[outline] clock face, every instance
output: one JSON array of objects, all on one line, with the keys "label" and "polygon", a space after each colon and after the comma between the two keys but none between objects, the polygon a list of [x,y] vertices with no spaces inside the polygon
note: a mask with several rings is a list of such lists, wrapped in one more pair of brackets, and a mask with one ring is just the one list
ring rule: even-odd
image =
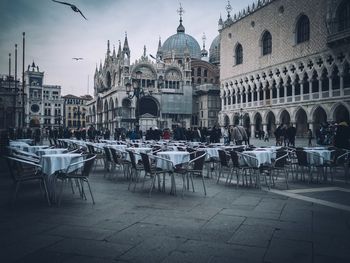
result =
[{"label": "clock face", "polygon": [[38,112],[40,108],[39,109],[39,105],[35,104],[34,103],[31,107],[31,111],[35,113],[37,113]]}]

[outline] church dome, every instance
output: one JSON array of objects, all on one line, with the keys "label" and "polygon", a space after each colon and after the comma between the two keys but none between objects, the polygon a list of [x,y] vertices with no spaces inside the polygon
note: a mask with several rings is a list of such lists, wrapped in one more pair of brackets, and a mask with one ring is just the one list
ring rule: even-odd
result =
[{"label": "church dome", "polygon": [[209,62],[213,64],[220,64],[220,35],[218,35],[213,41],[210,47],[209,52]]},{"label": "church dome", "polygon": [[196,40],[191,36],[187,34],[185,34],[185,28],[182,24],[182,17],[180,17],[180,24],[177,29],[177,34],[175,34],[171,36],[166,40],[162,46],[161,50],[163,54],[163,59],[170,59],[172,58],[172,54],[174,51],[174,57],[177,58],[182,58],[184,55],[184,53],[189,53],[192,59],[193,58],[200,59],[201,57],[201,51],[200,46]]},{"label": "church dome", "polygon": [[200,59],[201,57],[201,51],[200,46],[196,40],[191,36],[182,32],[178,32],[178,33],[171,36],[165,41],[161,49],[163,53],[163,59],[167,59],[172,58],[172,52],[174,52],[175,59],[176,58],[182,58],[187,48],[191,57],[191,58],[195,58]]}]

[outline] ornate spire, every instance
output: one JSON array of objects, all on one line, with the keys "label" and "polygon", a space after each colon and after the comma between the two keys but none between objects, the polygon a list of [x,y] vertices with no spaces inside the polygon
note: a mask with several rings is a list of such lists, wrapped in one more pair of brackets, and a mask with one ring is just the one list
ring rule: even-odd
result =
[{"label": "ornate spire", "polygon": [[203,45],[203,49],[201,50],[201,54],[202,58],[205,57],[209,56],[208,55],[208,52],[205,48],[205,46],[206,36],[204,32],[202,37]]},{"label": "ornate spire", "polygon": [[180,17],[180,24],[177,29],[177,33],[184,33],[185,31],[185,29],[183,25],[182,26],[183,19],[182,21],[182,16],[185,12],[185,11],[182,6],[180,2],[180,7],[177,11]]},{"label": "ornate spire", "polygon": [[119,59],[121,55],[121,42],[122,41],[118,40],[119,44],[117,56]]},{"label": "ornate spire", "polygon": [[125,32],[125,38],[123,47],[123,51],[125,51],[129,50],[128,40],[127,36],[127,32]]},{"label": "ornate spire", "polygon": [[96,62],[95,75],[95,77],[98,73],[98,71],[97,64]]},{"label": "ornate spire", "polygon": [[101,73],[102,71],[102,60],[100,60],[99,72]]},{"label": "ornate spire", "polygon": [[203,44],[203,49],[205,49],[205,45],[206,37],[205,33],[203,32],[202,38]]},{"label": "ornate spire", "polygon": [[117,58],[116,57],[115,45],[113,45],[113,55],[112,53],[113,58]]},{"label": "ornate spire", "polygon": [[107,56],[111,55],[110,54],[110,42],[108,39],[107,44]]},{"label": "ornate spire", "polygon": [[229,0],[227,6],[226,4],[227,18],[229,20],[231,20],[231,15],[230,14],[232,10],[232,7]]},{"label": "ornate spire", "polygon": [[161,59],[162,55],[162,51],[161,46],[162,46],[161,41],[161,37],[159,37],[159,39],[157,53],[156,55],[158,56],[156,57]]},{"label": "ornate spire", "polygon": [[144,45],[144,49],[143,56],[144,57],[148,56],[146,54],[146,45]]}]

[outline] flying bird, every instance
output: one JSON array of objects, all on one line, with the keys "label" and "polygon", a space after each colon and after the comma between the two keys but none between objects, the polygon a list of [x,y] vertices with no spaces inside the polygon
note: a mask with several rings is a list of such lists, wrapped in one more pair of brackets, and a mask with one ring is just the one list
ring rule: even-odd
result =
[{"label": "flying bird", "polygon": [[79,12],[83,18],[87,20],[87,19],[83,14],[78,8],[78,7],[72,4],[65,2],[58,1],[54,0],[51,0],[54,2],[70,6],[73,11],[75,12]]},{"label": "flying bird", "polygon": [[79,57],[74,57],[71,59],[78,61],[79,60],[83,60],[83,58]]},{"label": "flying bird", "polygon": [[154,55],[150,54],[150,57],[155,60],[156,60],[157,63],[161,63],[164,64],[166,63],[162,60],[153,56]]}]

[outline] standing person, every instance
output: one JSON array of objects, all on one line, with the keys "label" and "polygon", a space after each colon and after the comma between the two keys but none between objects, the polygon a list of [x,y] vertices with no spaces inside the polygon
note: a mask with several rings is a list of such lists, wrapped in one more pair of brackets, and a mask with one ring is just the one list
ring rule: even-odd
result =
[{"label": "standing person", "polygon": [[247,136],[247,141],[246,139],[245,144],[249,146],[250,144],[251,131],[250,128],[245,128],[245,129]]},{"label": "standing person", "polygon": [[274,133],[276,141],[276,146],[282,146],[281,137],[282,127],[280,124],[275,131]]},{"label": "standing person", "polygon": [[312,147],[312,139],[313,137],[312,130],[309,128],[307,132],[308,144],[309,147]]},{"label": "standing person", "polygon": [[296,127],[293,126],[293,124],[291,124],[291,126],[287,129],[289,129],[288,140],[288,145],[290,145],[294,147],[295,147],[296,130]]},{"label": "standing person", "polygon": [[36,129],[35,132],[34,137],[35,141],[35,145],[40,143],[41,139],[41,133],[40,128]]},{"label": "standing person", "polygon": [[228,128],[227,126],[223,128],[223,134],[224,142],[225,146],[227,144],[229,144],[229,133]]},{"label": "standing person", "polygon": [[242,142],[246,140],[247,140],[247,135],[245,129],[237,124],[232,128],[231,133],[232,138],[231,136],[232,141],[235,141],[236,145],[242,145]]}]

